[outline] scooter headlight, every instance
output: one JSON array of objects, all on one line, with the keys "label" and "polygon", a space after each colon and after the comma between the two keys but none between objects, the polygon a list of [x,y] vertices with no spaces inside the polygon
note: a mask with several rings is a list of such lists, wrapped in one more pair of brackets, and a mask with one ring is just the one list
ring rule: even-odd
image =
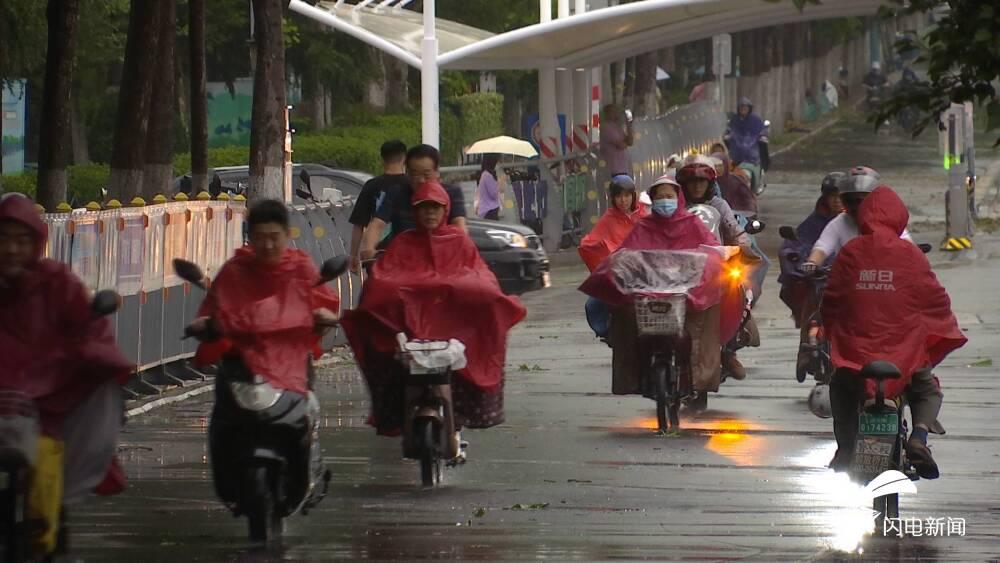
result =
[{"label": "scooter headlight", "polygon": [[245,410],[254,411],[263,411],[275,405],[282,396],[283,391],[276,389],[259,376],[255,376],[254,383],[238,382],[234,381],[229,383],[231,392],[237,404]]}]

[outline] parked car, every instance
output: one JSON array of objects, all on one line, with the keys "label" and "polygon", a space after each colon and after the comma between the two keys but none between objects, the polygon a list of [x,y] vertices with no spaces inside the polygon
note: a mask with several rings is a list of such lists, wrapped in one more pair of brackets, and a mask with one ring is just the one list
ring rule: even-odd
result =
[{"label": "parked car", "polygon": [[[495,274],[504,292],[511,294],[521,294],[550,286],[549,259],[539,236],[529,227],[483,220],[469,217],[467,223],[470,237],[476,244],[483,259]],[[330,194],[344,202],[353,202],[360,193],[362,186],[373,176],[365,172],[330,168],[319,164],[293,164],[294,186],[293,204],[302,204],[327,199]],[[249,181],[249,166],[216,167],[211,173],[213,190],[234,193],[244,193]],[[189,173],[174,180],[176,189],[190,193],[191,174]],[[337,192],[327,192],[329,188]]]}]

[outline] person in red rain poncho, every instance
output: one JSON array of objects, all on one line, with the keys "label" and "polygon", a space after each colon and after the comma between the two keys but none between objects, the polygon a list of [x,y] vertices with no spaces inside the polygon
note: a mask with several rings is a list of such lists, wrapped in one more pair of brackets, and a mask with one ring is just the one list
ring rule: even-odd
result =
[{"label": "person in red rain poncho", "polygon": [[445,223],[450,199],[437,181],[429,181],[416,188],[412,200],[416,213],[418,228],[398,234],[374,268],[358,308],[345,314],[342,324],[360,367],[365,375],[372,398],[371,422],[379,435],[398,436],[403,424],[404,373],[394,358],[397,348],[396,334],[403,332],[410,339],[444,340],[456,339],[466,346],[467,365],[452,382],[452,390],[456,427],[487,428],[503,423],[503,387],[507,332],[527,314],[519,301],[502,293],[495,276],[481,258],[475,245],[462,228]]},{"label": "person in red rain poncho", "polygon": [[858,214],[861,235],[845,244],[834,263],[822,302],[822,316],[831,347],[831,359],[837,370],[831,382],[830,392],[838,450],[830,466],[837,470],[845,469],[852,459],[859,401],[875,394],[875,381],[862,381],[856,373],[867,363],[878,360],[890,361],[900,369],[903,378],[886,381],[885,391],[887,399],[905,393],[912,415],[914,429],[906,445],[910,460],[921,477],[931,479],[940,475],[926,442],[928,432],[943,434],[944,430],[937,419],[943,400],[939,382],[930,371],[951,352],[967,342],[950,308],[950,299],[932,271],[929,262],[916,245],[900,238],[910,218],[904,204],[892,189],[884,185],[876,188],[860,206]]},{"label": "person in red rain poncho", "polygon": [[[645,206],[639,204],[634,181],[628,175],[617,175],[610,180],[609,193],[612,205],[589,234],[583,238],[578,249],[579,254],[590,271],[594,271],[610,254],[616,250],[628,235],[637,221],[649,214]],[[605,303],[591,297],[587,301],[585,309],[588,322],[598,338],[606,339],[610,314]]]},{"label": "person in red rain poncho", "polygon": [[38,410],[43,434],[65,443],[64,500],[90,493],[115,494],[125,489],[125,479],[115,457],[123,410],[121,388],[135,367],[117,348],[110,320],[92,314],[90,292],[68,266],[42,257],[49,232],[33,202],[23,195],[11,193],[0,197],[0,354],[5,365],[0,372],[0,388],[20,391],[33,400]]},{"label": "person in red rain poncho", "polygon": [[327,325],[337,320],[340,298],[325,284],[316,285],[321,276],[311,257],[302,250],[289,248],[289,214],[286,206],[280,201],[264,200],[252,207],[247,218],[249,245],[240,249],[220,270],[199,310],[199,316],[189,328],[195,333],[204,332],[210,318],[224,337],[218,340],[201,344],[195,359],[197,365],[212,364],[227,356],[238,357],[252,373],[263,376],[274,387],[306,395],[310,391],[308,377],[310,354],[318,355],[317,345],[320,335],[314,330],[318,322]]},{"label": "person in red rain poncho", "polygon": [[[731,291],[724,287],[721,255],[709,250],[704,250],[708,256],[701,279],[701,284],[687,292],[686,330],[691,337],[692,378],[696,391],[718,391],[721,377],[719,348],[722,342],[732,338],[738,328],[742,311],[739,291]],[[637,222],[631,233],[622,243],[617,252],[625,250],[698,250],[703,246],[719,246],[719,241],[705,226],[699,218],[686,210],[683,190],[672,176],[666,175],[657,180],[649,190],[653,213]],[[613,390],[614,394],[630,394],[639,392],[639,376],[633,364],[639,356],[634,322],[611,322],[611,338],[614,349]],[[616,283],[610,260],[605,260],[580,287],[581,291],[616,308],[625,308],[634,296],[623,293]]]}]

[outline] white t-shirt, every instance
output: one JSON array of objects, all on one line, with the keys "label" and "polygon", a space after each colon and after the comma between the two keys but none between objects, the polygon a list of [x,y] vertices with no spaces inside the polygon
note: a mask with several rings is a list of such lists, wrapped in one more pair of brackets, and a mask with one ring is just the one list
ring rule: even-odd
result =
[{"label": "white t-shirt", "polygon": [[[859,229],[854,219],[847,213],[842,213],[827,224],[819,238],[814,245],[813,250],[820,250],[829,258],[840,251],[846,243],[859,235]],[[900,238],[913,242],[908,231],[905,228]]]}]

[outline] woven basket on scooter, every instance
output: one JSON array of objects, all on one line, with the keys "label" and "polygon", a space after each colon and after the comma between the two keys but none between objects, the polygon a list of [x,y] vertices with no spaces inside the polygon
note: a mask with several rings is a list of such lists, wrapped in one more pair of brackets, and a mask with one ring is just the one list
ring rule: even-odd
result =
[{"label": "woven basket on scooter", "polygon": [[638,334],[642,336],[678,336],[682,334],[684,329],[686,306],[686,296],[682,294],[659,298],[636,298],[634,305]]}]

